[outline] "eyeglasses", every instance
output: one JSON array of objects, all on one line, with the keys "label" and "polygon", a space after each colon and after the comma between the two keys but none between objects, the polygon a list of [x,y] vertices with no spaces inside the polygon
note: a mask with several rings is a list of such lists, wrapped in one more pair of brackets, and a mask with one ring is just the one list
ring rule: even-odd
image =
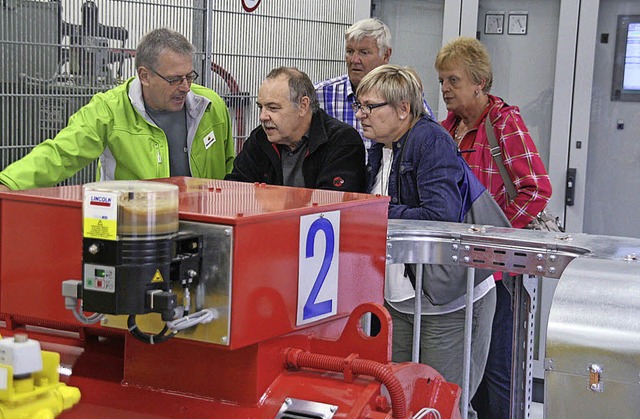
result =
[{"label": "eyeglasses", "polygon": [[388,105],[388,102],[386,102],[375,104],[363,105],[359,102],[356,102],[352,103],[352,108],[355,113],[356,113],[360,110],[365,116],[369,116],[372,112],[373,109]]},{"label": "eyeglasses", "polygon": [[199,75],[195,70],[184,76],[168,78],[160,74],[154,70],[150,69],[152,72],[167,82],[172,86],[177,86],[181,84],[185,79],[189,85],[196,80]]}]

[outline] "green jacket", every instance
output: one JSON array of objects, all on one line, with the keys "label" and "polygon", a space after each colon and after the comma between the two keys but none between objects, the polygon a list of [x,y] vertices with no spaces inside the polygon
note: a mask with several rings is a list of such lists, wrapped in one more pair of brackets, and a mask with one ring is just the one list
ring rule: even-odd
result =
[{"label": "green jacket", "polygon": [[[28,155],[6,167],[0,174],[0,182],[15,190],[52,186],[70,177],[96,159],[100,158],[100,172],[98,176],[100,180],[122,180],[170,177],[169,152],[166,136],[162,130],[155,125],[145,111],[140,81],[136,78],[132,78],[122,85],[103,93],[96,94],[90,102],[70,117],[68,125],[53,139],[47,139],[35,147]],[[221,179],[232,170],[234,157],[234,145],[229,112],[223,100],[212,90],[193,84],[186,100],[189,160],[192,177]]]}]

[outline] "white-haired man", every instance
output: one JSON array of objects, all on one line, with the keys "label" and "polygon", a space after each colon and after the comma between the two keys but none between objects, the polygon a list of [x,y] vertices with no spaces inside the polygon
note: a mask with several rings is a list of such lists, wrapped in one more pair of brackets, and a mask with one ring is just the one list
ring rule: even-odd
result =
[{"label": "white-haired man", "polygon": [[[364,136],[360,122],[356,118],[352,107],[355,100],[355,91],[363,77],[372,70],[384,64],[388,64],[392,53],[391,40],[391,32],[386,24],[375,18],[367,18],[358,21],[349,27],[345,33],[345,57],[347,69],[347,74],[320,82],[315,85],[317,95],[320,106],[331,116],[353,126],[360,134],[368,151],[373,142]],[[425,100],[425,110],[433,118],[433,114]]]}]

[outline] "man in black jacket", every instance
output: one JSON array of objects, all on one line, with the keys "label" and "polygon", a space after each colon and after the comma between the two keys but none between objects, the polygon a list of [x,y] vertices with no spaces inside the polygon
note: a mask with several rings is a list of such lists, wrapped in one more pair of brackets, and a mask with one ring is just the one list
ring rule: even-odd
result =
[{"label": "man in black jacket", "polygon": [[319,107],[313,84],[306,74],[293,67],[280,67],[271,71],[261,85],[258,95],[257,104],[260,110],[260,126],[253,130],[234,162],[233,171],[224,179],[248,182],[257,182],[278,185],[356,192],[366,192],[365,148],[357,131],[352,127],[330,116]]}]

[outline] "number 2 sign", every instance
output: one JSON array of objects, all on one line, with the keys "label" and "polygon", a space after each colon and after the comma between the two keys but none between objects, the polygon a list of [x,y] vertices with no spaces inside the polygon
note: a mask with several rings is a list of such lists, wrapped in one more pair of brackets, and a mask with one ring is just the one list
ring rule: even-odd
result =
[{"label": "number 2 sign", "polygon": [[340,211],[327,212],[329,213],[307,215],[300,218],[299,272],[298,281],[297,325],[301,325],[329,317],[337,313],[340,219]]}]

